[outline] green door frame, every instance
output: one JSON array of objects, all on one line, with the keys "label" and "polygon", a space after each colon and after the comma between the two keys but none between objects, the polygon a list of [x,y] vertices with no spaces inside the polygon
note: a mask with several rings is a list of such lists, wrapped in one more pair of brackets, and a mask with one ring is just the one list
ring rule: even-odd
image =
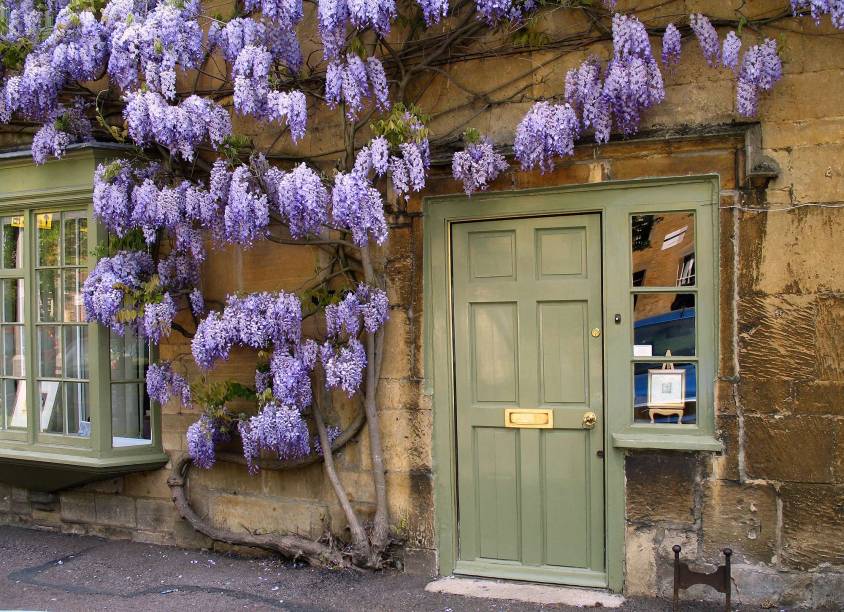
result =
[{"label": "green door frame", "polygon": [[[450,225],[456,222],[566,214],[600,213],[602,226],[602,287],[605,298],[604,313],[604,329],[609,330],[612,323],[606,296],[610,294],[608,283],[608,260],[617,260],[622,254],[623,236],[607,236],[607,218],[630,209],[665,206],[683,202],[718,205],[718,176],[703,176],[617,181],[580,185],[480,194],[468,198],[464,194],[426,197],[423,204],[424,262],[423,307],[425,394],[432,396],[433,418],[433,459],[435,516],[439,575],[449,575],[454,571],[457,555],[456,433],[455,429],[451,292]],[[626,349],[609,344],[604,347],[605,449],[606,568],[609,590],[622,592],[624,584],[625,492],[624,487],[624,449],[613,443],[613,434],[629,430],[630,418],[627,410],[618,410],[618,393],[610,393],[608,358],[613,349]],[[701,433],[711,437],[711,429],[704,423]]]}]

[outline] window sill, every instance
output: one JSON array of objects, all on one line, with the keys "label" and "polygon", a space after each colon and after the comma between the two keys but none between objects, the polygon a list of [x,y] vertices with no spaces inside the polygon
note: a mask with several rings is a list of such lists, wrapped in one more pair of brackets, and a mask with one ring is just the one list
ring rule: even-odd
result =
[{"label": "window sill", "polygon": [[618,448],[643,449],[660,449],[671,450],[723,452],[724,448],[722,442],[709,435],[674,434],[666,431],[666,433],[620,433],[612,434],[612,446]]},{"label": "window sill", "polygon": [[128,473],[158,469],[169,461],[169,456],[159,450],[119,456],[100,457],[22,449],[0,448],[0,482],[14,486],[44,492],[52,492],[92,482],[116,477]]}]

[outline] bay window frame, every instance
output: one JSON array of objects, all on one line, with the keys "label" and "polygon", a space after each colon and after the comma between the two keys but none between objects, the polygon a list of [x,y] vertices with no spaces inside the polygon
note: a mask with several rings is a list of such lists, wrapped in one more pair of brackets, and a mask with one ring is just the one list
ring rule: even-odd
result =
[{"label": "bay window frame", "polygon": [[[34,482],[29,488],[48,490],[136,470],[158,468],[170,459],[162,447],[161,409],[157,402],[150,402],[150,443],[118,447],[113,446],[110,346],[110,330],[96,323],[88,321],[88,412],[92,429],[88,437],[40,431],[41,410],[38,389],[37,351],[38,303],[36,267],[36,215],[51,212],[60,219],[64,211],[84,210],[88,225],[87,266],[89,274],[96,263],[92,251],[107,240],[107,230],[94,218],[92,202],[92,177],[97,164],[117,156],[113,147],[83,145],[69,151],[64,159],[47,162],[44,166],[34,166],[28,151],[0,154],[0,216],[25,214],[22,267],[17,269],[0,269],[0,279],[24,278],[26,387],[27,391],[27,430],[0,430],[0,481],[16,483],[15,470],[25,466],[24,472],[44,476],[44,483]],[[64,283],[60,280],[61,294],[63,300]],[[60,259],[59,271],[65,269]],[[57,324],[62,330],[64,322]]]}]

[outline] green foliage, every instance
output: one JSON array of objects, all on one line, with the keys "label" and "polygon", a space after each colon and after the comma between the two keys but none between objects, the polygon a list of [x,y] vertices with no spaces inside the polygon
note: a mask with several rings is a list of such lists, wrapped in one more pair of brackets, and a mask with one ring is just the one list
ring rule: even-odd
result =
[{"label": "green foliage", "polygon": [[408,107],[400,102],[395,104],[389,115],[370,126],[375,136],[384,136],[393,147],[408,142],[420,142],[428,137],[428,129],[426,125],[430,120],[430,116],[423,114],[419,108],[413,104]]},{"label": "green foliage", "polygon": [[550,39],[547,33],[540,29],[536,14],[528,19],[524,24],[513,32],[511,36],[511,40],[514,47],[529,49],[538,49],[548,44]]},{"label": "green foliage", "polygon": [[[32,49],[32,44],[29,40],[23,39],[14,42],[0,41],[0,56],[3,65],[6,69],[18,71],[22,69],[26,57]],[[0,21],[0,33],[7,31],[7,26],[5,22]]]},{"label": "green foliage", "polygon": [[471,127],[463,132],[462,139],[466,145],[479,143],[481,140],[481,136],[480,131],[476,128]]},{"label": "green foliage", "polygon": [[237,162],[241,156],[250,152],[253,147],[253,143],[248,136],[235,134],[231,134],[225,138],[221,146],[221,151],[226,158],[232,162]]},{"label": "green foliage", "polygon": [[232,380],[218,381],[210,381],[204,377],[191,385],[191,392],[192,402],[203,409],[204,413],[216,422],[221,432],[225,435],[235,433],[237,421],[244,420],[248,417],[243,413],[234,413],[228,407],[228,403],[236,400],[257,401],[262,400],[256,394],[255,390],[240,383]]}]

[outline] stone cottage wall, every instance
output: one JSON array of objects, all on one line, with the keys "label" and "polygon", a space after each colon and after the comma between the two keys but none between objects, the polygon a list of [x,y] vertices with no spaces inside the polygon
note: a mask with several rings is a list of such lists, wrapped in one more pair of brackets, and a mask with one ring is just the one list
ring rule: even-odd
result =
[{"label": "stone cottage wall", "polygon": [[[668,594],[671,581],[671,545],[681,543],[684,557],[712,570],[723,546],[733,547],[737,600],[779,605],[844,603],[844,239],[844,189],[844,35],[804,20],[778,31],[785,59],[785,77],[760,104],[761,152],[777,161],[782,171],[763,194],[745,188],[745,144],[741,129],[714,129],[735,120],[732,72],[707,68],[694,42],[686,42],[681,67],[666,76],[667,101],[647,114],[645,129],[654,129],[653,137],[596,147],[585,141],[574,157],[549,174],[510,172],[492,187],[499,190],[622,179],[717,172],[721,177],[720,360],[717,385],[716,428],[726,447],[724,454],[632,451],[626,457],[627,509],[625,588],[629,594]],[[381,258],[388,271],[391,309],[380,395],[392,519],[405,544],[404,563],[410,571],[434,571],[436,560],[433,514],[430,399],[422,393],[422,239],[421,200],[412,199],[405,214],[393,216],[394,230]],[[179,519],[169,498],[166,469],[84,486],[52,496],[0,486],[0,521],[63,531],[193,547],[215,546]],[[318,465],[295,472],[265,472],[250,478],[242,466],[221,463],[209,472],[192,471],[192,497],[195,507],[217,525],[267,532],[289,530],[317,537],[329,528],[342,534],[343,518]],[[203,288],[212,300],[236,290],[297,289],[307,285],[321,259],[319,252],[264,244],[246,252],[220,251],[206,265]],[[454,69],[465,85],[497,88],[495,95],[504,98],[529,84],[529,95],[559,94],[565,70],[584,59],[586,51],[560,57],[551,51],[524,55],[526,59],[481,60]],[[467,120],[503,143],[511,140],[514,126],[529,105],[516,98],[491,108],[461,99],[465,92],[440,79],[419,94],[425,111],[470,105],[453,116],[449,127],[439,118],[432,131],[438,134]],[[365,432],[337,457],[340,474],[358,508],[371,511],[373,498]],[[185,451],[184,431],[199,413],[168,404],[163,417],[163,445],[172,456]],[[702,9],[734,18],[733,9],[745,3],[688,1],[660,4],[653,14],[680,15]],[[330,149],[333,125],[317,121],[305,147]],[[216,375],[251,381],[246,359],[219,366]],[[788,3],[765,0],[743,8],[752,15],[776,12]],[[430,194],[456,192],[460,186],[442,175],[431,179]],[[164,357],[175,357],[190,350],[175,334],[161,349]],[[575,14],[569,22],[548,24],[559,31],[582,27]],[[730,206],[786,208],[779,212],[748,212]],[[347,422],[354,406],[339,405],[335,416]],[[542,68],[520,81],[525,64]],[[691,596],[713,596],[702,589]]]}]

